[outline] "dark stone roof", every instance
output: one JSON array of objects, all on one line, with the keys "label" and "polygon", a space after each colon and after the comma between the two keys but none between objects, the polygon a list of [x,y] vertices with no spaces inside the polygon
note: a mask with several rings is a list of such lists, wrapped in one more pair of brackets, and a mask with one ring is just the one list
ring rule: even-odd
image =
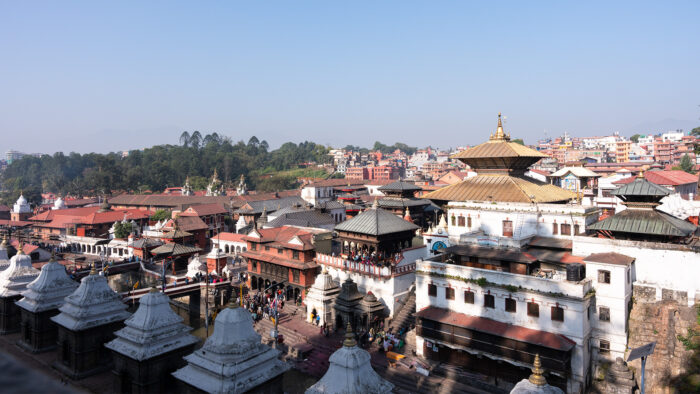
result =
[{"label": "dark stone roof", "polygon": [[389,197],[385,197],[378,200],[379,207],[394,208],[401,208],[417,206],[427,206],[431,204],[430,200],[414,198],[405,198]]},{"label": "dark stone roof", "polygon": [[201,251],[202,249],[195,247],[187,246],[174,243],[167,243],[156,248],[151,251],[152,254],[161,255],[165,255],[163,254],[174,256],[189,254],[197,253]]},{"label": "dark stone roof", "polygon": [[334,218],[329,214],[320,212],[315,210],[304,210],[306,211],[291,212],[280,215],[273,220],[263,225],[266,227],[280,227],[286,225],[309,227],[314,227],[330,225],[334,224],[335,222]]},{"label": "dark stone roof", "polygon": [[611,194],[618,196],[648,196],[663,197],[670,194],[670,190],[664,187],[654,184],[643,178],[638,178],[632,182],[622,186],[612,191]]},{"label": "dark stone roof", "polygon": [[344,222],[336,226],[335,230],[354,233],[358,233],[376,236],[406,231],[414,231],[420,227],[403,219],[390,212],[380,208],[371,208]]},{"label": "dark stone roof", "polygon": [[[249,201],[242,207],[236,211],[236,213],[243,214],[258,214],[263,212],[264,210],[270,213],[286,207],[296,206],[306,206],[306,201],[298,196],[292,196],[275,199],[256,201]],[[248,205],[252,208],[247,208]]]},{"label": "dark stone roof", "polygon": [[387,191],[392,192],[420,191],[422,189],[414,184],[402,181],[395,181],[397,182],[390,183],[382,186],[377,189],[383,193]]},{"label": "dark stone roof", "polygon": [[651,209],[627,209],[612,216],[593,224],[587,226],[587,229],[640,234],[687,237],[693,234],[697,228],[694,224],[677,218],[663,212]]}]

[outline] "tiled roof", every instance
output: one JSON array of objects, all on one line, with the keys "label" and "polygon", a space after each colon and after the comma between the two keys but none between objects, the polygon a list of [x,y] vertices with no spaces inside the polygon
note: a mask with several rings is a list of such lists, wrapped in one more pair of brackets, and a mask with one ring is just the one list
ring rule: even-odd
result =
[{"label": "tiled roof", "polygon": [[245,241],[244,239],[246,235],[244,234],[233,233],[227,232],[220,232],[215,236],[211,238],[214,242],[214,240],[218,240],[232,242],[239,242],[244,243]]},{"label": "tiled roof", "polygon": [[498,158],[509,157],[521,157],[544,158],[548,156],[535,150],[520,144],[514,142],[502,141],[489,141],[468,149],[467,149],[450,157],[454,159]]},{"label": "tiled roof", "polygon": [[600,230],[618,232],[670,236],[676,236],[685,237],[694,233],[697,227],[691,223],[677,218],[660,211],[649,209],[626,209],[612,216],[600,221],[587,226],[587,230]]},{"label": "tiled roof", "polygon": [[476,331],[531,344],[545,347],[561,351],[570,351],[576,346],[575,342],[562,335],[506,323],[483,317],[473,316],[455,312],[445,309],[434,307],[427,307],[416,313],[417,317],[431,320]]},{"label": "tiled roof", "polygon": [[181,214],[181,216],[189,216],[194,215],[203,216],[219,214],[224,214],[229,213],[222,203],[212,203],[210,204],[205,204],[195,205],[190,207]]},{"label": "tiled roof", "polygon": [[564,202],[575,198],[576,194],[565,189],[529,178],[504,175],[478,175],[453,185],[447,186],[423,196],[423,198],[434,200],[455,201],[481,201],[539,203]]},{"label": "tiled roof", "polygon": [[86,207],[57,210],[51,210],[47,215],[39,214],[30,220],[43,221],[52,220],[48,223],[37,225],[41,227],[62,228],[67,225],[84,224],[96,224],[113,223],[117,221],[128,220],[138,220],[148,218],[152,213],[152,211],[136,209],[116,209],[100,212],[100,207],[95,206],[91,207]]},{"label": "tiled roof", "polygon": [[164,254],[174,256],[182,255],[187,254],[192,254],[200,252],[202,249],[195,247],[187,246],[174,243],[166,243],[152,250],[151,249],[151,253],[157,255],[162,255]]},{"label": "tiled roof", "polygon": [[584,258],[585,261],[595,262],[602,263],[627,266],[634,262],[635,258],[625,255],[612,252],[607,253],[598,253],[592,254]]},{"label": "tiled roof", "polygon": [[305,206],[307,202],[298,196],[290,196],[288,197],[258,201],[249,201],[241,208],[235,211],[240,214],[256,214],[261,213],[265,210],[269,213],[285,207],[296,205]]},{"label": "tiled roof", "polygon": [[[298,250],[309,250],[314,248],[312,240],[314,234],[318,234],[327,231],[320,231],[292,226],[285,226],[281,227],[253,230],[260,235],[260,238],[249,235],[253,233],[252,230],[243,240],[259,243],[265,243],[271,246],[278,245],[282,247]],[[297,237],[302,244],[291,243]]]},{"label": "tiled roof", "polygon": [[678,170],[668,170],[664,171],[648,171],[644,173],[644,177],[651,182],[660,185],[674,186],[698,182],[698,176],[690,174],[684,171]]},{"label": "tiled roof", "polygon": [[287,225],[306,227],[316,227],[332,225],[335,223],[335,219],[330,214],[321,212],[316,210],[305,210],[307,211],[292,212],[277,216],[275,219],[265,224],[264,227],[279,227]]},{"label": "tiled roof", "polygon": [[163,242],[157,239],[151,238],[143,238],[136,240],[132,243],[132,247],[141,249],[146,248],[152,247],[159,246],[163,244]]},{"label": "tiled roof", "polygon": [[317,267],[317,264],[313,260],[306,262],[295,260],[293,260],[272,254],[254,252],[249,250],[241,253],[242,257],[250,258],[267,262],[275,264],[292,268],[301,269],[308,269]]},{"label": "tiled roof", "polygon": [[335,231],[342,231],[372,235],[374,236],[414,230],[420,227],[401,218],[390,212],[380,208],[371,208],[340,224],[335,227]]},{"label": "tiled roof", "polygon": [[[205,223],[197,216],[180,216],[175,219],[177,223],[177,227],[182,230],[189,232],[208,229],[210,227]],[[171,219],[166,226],[171,228],[174,226]]]}]

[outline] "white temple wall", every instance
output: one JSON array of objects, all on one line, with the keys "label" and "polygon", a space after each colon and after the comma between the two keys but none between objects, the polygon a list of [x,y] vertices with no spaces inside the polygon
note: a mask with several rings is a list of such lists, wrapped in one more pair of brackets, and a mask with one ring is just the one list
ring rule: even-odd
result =
[{"label": "white temple wall", "polygon": [[686,292],[688,305],[694,305],[696,297],[700,296],[700,254],[696,253],[683,245],[638,241],[618,240],[579,236],[574,237],[572,254],[585,257],[593,253],[615,252],[636,258],[631,275],[633,283],[657,288],[656,296],[657,300],[661,300],[663,289]]}]

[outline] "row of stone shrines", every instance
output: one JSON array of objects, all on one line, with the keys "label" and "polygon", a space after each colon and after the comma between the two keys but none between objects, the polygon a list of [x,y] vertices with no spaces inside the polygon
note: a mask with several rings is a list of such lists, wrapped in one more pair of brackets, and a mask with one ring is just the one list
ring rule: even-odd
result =
[{"label": "row of stone shrines", "polygon": [[[80,379],[112,368],[115,392],[153,393],[158,392],[212,393],[283,392],[282,375],[290,366],[279,359],[280,352],[261,343],[261,337],[254,330],[250,312],[231,304],[217,316],[213,335],[195,352],[199,340],[190,334],[191,328],[170,308],[168,296],[154,289],[141,298],[139,309],[131,316],[117,293],[109,288],[106,278],[93,271],[78,285],[68,277],[64,267],[52,259],[40,272],[32,267],[30,258],[20,251],[8,263],[0,247],[0,296],[0,325],[3,334],[22,330],[20,346],[29,352],[44,352],[58,347],[58,356],[54,367],[72,379]],[[390,393],[393,386],[377,375],[370,366],[368,353],[356,346],[350,326],[344,347],[331,356],[329,369],[326,375],[306,392],[311,393],[357,392],[376,393]]]}]

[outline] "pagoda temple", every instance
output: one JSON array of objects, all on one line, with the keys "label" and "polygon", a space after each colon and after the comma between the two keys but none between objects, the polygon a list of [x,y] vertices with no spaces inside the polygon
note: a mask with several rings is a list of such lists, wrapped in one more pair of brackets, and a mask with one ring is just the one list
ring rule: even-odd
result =
[{"label": "pagoda temple", "polygon": [[183,392],[212,393],[239,393],[250,392],[283,393],[282,381],[283,373],[289,369],[288,365],[278,359],[280,352],[261,343],[261,336],[255,332],[251,315],[248,311],[232,303],[216,317],[213,335],[207,339],[202,348],[184,358],[189,364],[172,374],[185,385]]},{"label": "pagoda temple", "polygon": [[336,298],[333,306],[335,327],[340,329],[349,324],[353,327],[357,328],[360,323],[359,306],[363,296],[358,290],[357,284],[349,277],[342,284],[340,292]]},{"label": "pagoda temple", "polygon": [[638,240],[664,242],[678,242],[688,239],[696,232],[697,226],[689,222],[675,217],[657,209],[660,204],[660,200],[671,193],[668,189],[650,182],[640,173],[639,177],[630,183],[624,185],[612,191],[611,194],[621,199],[623,205],[627,208],[614,215],[588,226],[588,230],[593,230],[601,237],[620,239]]},{"label": "pagoda temple", "polygon": [[113,392],[147,393],[166,392],[170,390],[174,381],[171,373],[186,364],[183,357],[193,351],[199,339],[189,334],[192,329],[182,323],[183,319],[174,312],[170,305],[168,296],[152,287],[150,292],[141,298],[138,310],[125,321],[125,328],[115,332],[116,339],[107,343],[105,347],[112,350],[114,357],[114,367],[112,371],[114,378]]},{"label": "pagoda temple", "polygon": [[11,258],[9,265],[5,270],[0,273],[0,335],[4,335],[20,331],[21,313],[20,308],[15,304],[22,296],[22,292],[26,290],[28,284],[34,280],[39,275],[39,271],[33,268],[30,256],[24,254],[22,250],[22,245],[20,244],[16,255]]},{"label": "pagoda temple", "polygon": [[378,206],[391,212],[399,216],[404,216],[404,212],[408,211],[413,222],[422,225],[426,224],[426,218],[432,218],[434,212],[440,209],[427,199],[416,198],[414,195],[423,189],[413,184],[400,180],[380,187],[376,189],[387,196],[378,200]]},{"label": "pagoda temple", "polygon": [[66,297],[64,305],[59,308],[60,313],[50,319],[58,325],[58,335],[59,359],[54,363],[54,367],[72,379],[80,379],[108,369],[112,363],[111,353],[103,345],[114,338],[114,332],[123,327],[124,321],[131,315],[126,311],[127,305],[123,303],[119,295],[109,287],[107,278],[97,274],[94,265],[90,274],[82,279],[80,285],[73,293]]},{"label": "pagoda temple", "polygon": [[49,319],[59,313],[58,308],[63,305],[65,297],[72,293],[78,286],[77,282],[73,280],[67,275],[65,267],[55,260],[53,255],[51,260],[43,266],[39,275],[36,279],[27,285],[27,290],[23,292],[23,298],[16,303],[21,309],[21,324],[22,336],[17,345],[33,353],[43,352],[55,348],[58,335],[57,326]]},{"label": "pagoda temple", "polygon": [[324,267],[322,273],[317,275],[314,283],[311,287],[304,301],[307,311],[306,315],[308,323],[313,323],[314,316],[319,315],[319,325],[332,324],[333,318],[333,304],[335,299],[340,292],[340,288],[333,280],[331,276],[327,273],[327,269]]},{"label": "pagoda temple", "polygon": [[329,368],[322,378],[304,393],[309,394],[387,394],[392,392],[394,385],[379,376],[373,369],[370,362],[370,353],[358,347],[351,327],[348,323],[343,346],[332,354],[329,359]]}]

